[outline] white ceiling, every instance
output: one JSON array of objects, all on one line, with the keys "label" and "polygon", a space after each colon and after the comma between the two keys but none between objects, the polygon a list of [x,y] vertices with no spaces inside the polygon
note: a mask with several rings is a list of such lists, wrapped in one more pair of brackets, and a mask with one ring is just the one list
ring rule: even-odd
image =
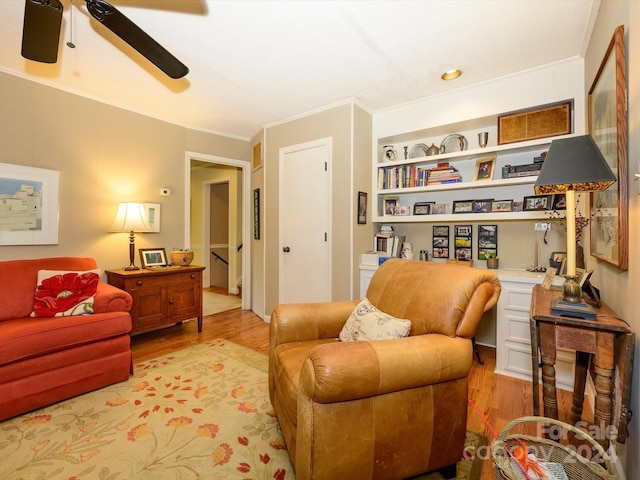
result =
[{"label": "white ceiling", "polygon": [[[524,0],[312,1],[114,0],[110,2],[190,68],[190,73],[181,80],[170,79],[89,16],[83,0],[62,0],[65,7],[58,62],[52,65],[25,60],[20,54],[25,0],[0,0],[0,70],[5,71],[179,124],[249,138],[265,125],[351,98],[373,111],[583,54],[601,0]],[[463,75],[454,82],[443,82],[439,74],[453,67],[463,69]],[[65,46],[71,33],[75,49]]]}]

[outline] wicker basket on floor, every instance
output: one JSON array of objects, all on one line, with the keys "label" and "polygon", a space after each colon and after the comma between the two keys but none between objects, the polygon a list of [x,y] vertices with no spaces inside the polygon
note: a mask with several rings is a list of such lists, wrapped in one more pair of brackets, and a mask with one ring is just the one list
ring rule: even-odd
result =
[{"label": "wicker basket on floor", "polygon": [[[542,460],[561,464],[570,480],[618,480],[618,477],[608,455],[601,446],[586,433],[570,425],[551,418],[535,416],[517,418],[507,424],[497,439],[493,441],[491,447],[496,467],[496,480],[521,480],[526,478],[513,463],[507,449],[511,450],[519,445],[518,440],[525,442],[529,451]],[[508,434],[515,426],[528,422],[536,422],[558,426],[562,432],[571,432],[587,442],[598,457],[602,459],[606,469],[601,465],[576,453],[576,449],[549,439],[517,433]]]}]

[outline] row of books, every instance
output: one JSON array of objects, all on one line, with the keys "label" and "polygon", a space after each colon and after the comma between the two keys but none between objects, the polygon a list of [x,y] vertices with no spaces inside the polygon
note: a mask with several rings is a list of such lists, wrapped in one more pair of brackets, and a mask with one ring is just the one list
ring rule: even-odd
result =
[{"label": "row of books", "polygon": [[453,167],[447,166],[443,167],[439,167],[430,169],[428,177],[427,185],[435,185],[451,183],[457,183],[462,181],[462,178],[459,172]]},{"label": "row of books", "polygon": [[385,252],[387,257],[400,257],[402,246],[406,239],[406,236],[400,235],[396,235],[392,233],[377,233],[374,237],[374,242],[373,249],[378,252]]},{"label": "row of books", "polygon": [[456,168],[449,166],[447,162],[444,166],[440,166],[429,169],[422,168],[414,165],[405,165],[393,167],[384,167],[378,168],[378,186],[379,190],[415,187],[422,187],[430,185],[437,185],[449,183],[457,183],[462,181],[462,177]]}]

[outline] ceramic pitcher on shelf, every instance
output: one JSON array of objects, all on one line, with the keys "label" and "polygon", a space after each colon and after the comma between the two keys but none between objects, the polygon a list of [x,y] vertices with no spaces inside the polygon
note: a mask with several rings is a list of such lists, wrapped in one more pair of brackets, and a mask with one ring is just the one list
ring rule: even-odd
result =
[{"label": "ceramic pitcher on shelf", "polygon": [[415,251],[413,246],[412,243],[408,242],[403,242],[400,255],[401,258],[409,259],[413,259]]}]

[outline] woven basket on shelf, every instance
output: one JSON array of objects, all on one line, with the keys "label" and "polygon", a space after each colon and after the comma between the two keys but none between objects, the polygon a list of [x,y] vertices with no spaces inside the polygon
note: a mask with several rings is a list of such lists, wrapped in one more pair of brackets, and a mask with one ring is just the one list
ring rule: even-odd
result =
[{"label": "woven basket on shelf", "polygon": [[[531,416],[516,419],[507,424],[497,439],[492,442],[491,448],[496,467],[496,480],[521,480],[525,478],[518,468],[513,465],[511,458],[507,452],[519,445],[518,440],[525,442],[530,452],[534,453],[538,459],[561,464],[570,480],[618,480],[618,477],[608,455],[601,446],[585,432],[563,422],[545,417]],[[526,422],[537,422],[556,425],[565,431],[572,432],[586,441],[603,461],[605,467],[580,455],[574,450],[553,440],[517,433],[508,434],[513,427]]]},{"label": "woven basket on shelf", "polygon": [[194,251],[179,251],[175,250],[170,252],[170,257],[172,265],[186,266],[190,265],[193,260],[194,256]]}]

